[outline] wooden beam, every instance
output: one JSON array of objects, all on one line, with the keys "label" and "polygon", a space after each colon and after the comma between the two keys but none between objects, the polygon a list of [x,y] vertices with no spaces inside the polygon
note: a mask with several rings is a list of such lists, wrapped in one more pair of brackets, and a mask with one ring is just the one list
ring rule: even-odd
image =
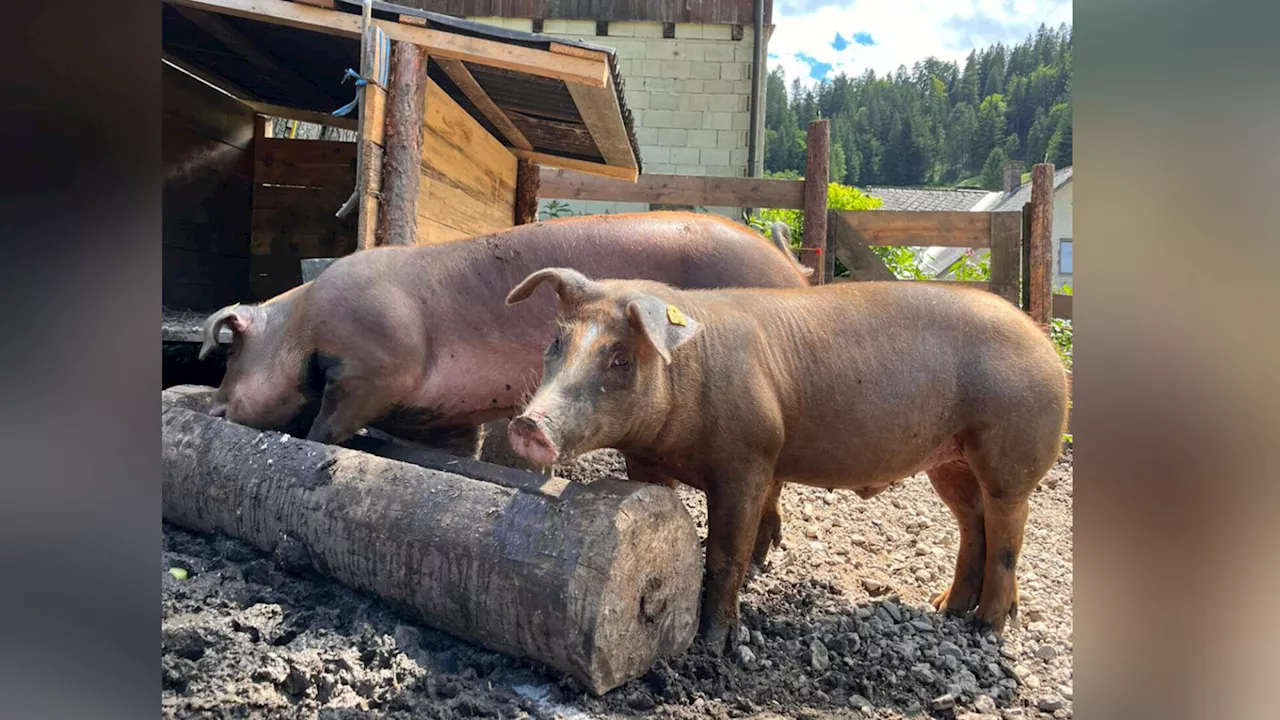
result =
[{"label": "wooden beam", "polygon": [[388,104],[385,127],[385,145],[378,225],[376,231],[378,245],[415,245],[417,240],[417,202],[421,176],[420,169],[423,139],[427,81],[427,56],[421,47],[410,43],[396,42],[392,50]]},{"label": "wooden beam", "polygon": [[1032,209],[1030,247],[1030,313],[1033,320],[1047,327],[1052,317],[1052,224],[1054,193],[1053,181],[1054,165],[1041,162],[1033,167],[1031,201]]},{"label": "wooden beam", "polygon": [[1053,317],[1070,320],[1073,318],[1073,295],[1053,294],[1052,299]]},{"label": "wooden beam", "polygon": [[640,175],[633,183],[559,169],[541,168],[541,197],[568,200],[590,200],[719,206],[800,209],[804,204],[804,181],[749,178],[702,177],[670,175]]},{"label": "wooden beam", "polygon": [[608,78],[605,88],[595,88],[575,83],[568,84],[567,88],[590,135],[601,155],[609,165],[631,168],[638,167],[620,110],[612,78]]},{"label": "wooden beam", "polygon": [[266,52],[261,50],[251,41],[227,22],[220,14],[176,5],[174,10],[199,27],[242,58],[269,76],[273,76],[306,89],[309,99],[321,103],[333,102],[331,98],[308,80]]},{"label": "wooden beam", "polygon": [[829,121],[825,119],[810,121],[808,128],[804,207],[804,226],[800,262],[814,270],[810,283],[817,285],[826,283],[825,266],[822,255],[827,243],[827,209],[829,174]]},{"label": "wooden beam", "polygon": [[[460,35],[454,33],[384,20],[373,20],[392,40],[410,42],[424,47],[430,56],[451,58],[560,80],[604,88],[608,74],[607,62],[559,54],[497,41]],[[284,0],[164,0],[170,3],[311,31],[358,39],[361,35],[361,16],[336,10],[327,10]]]},{"label": "wooden beam", "polygon": [[167,52],[162,52],[162,60],[194,77],[225,92],[241,102],[258,101],[258,96],[215,73],[193,65]]},{"label": "wooden beam", "polygon": [[630,168],[621,167],[569,158],[565,158],[544,153],[514,149],[513,154],[522,159],[529,160],[542,165],[570,170],[588,174],[621,179],[634,183],[639,176],[638,170],[634,167]]},{"label": "wooden beam", "polygon": [[1021,233],[1021,251],[1022,285],[1020,299],[1020,308],[1026,312],[1030,313],[1030,300],[1031,282],[1030,269],[1031,265],[1030,256],[1031,220],[1032,215],[1030,201],[1023,205],[1021,212],[1022,226]]},{"label": "wooden beam", "polygon": [[607,54],[601,51],[594,50],[568,45],[561,43],[552,43],[549,50],[554,53],[582,58],[602,62],[607,62]]},{"label": "wooden beam", "polygon": [[1014,212],[990,213],[990,246],[991,250],[990,271],[991,291],[1015,305],[1019,304],[1019,284],[1021,265],[1021,214]]},{"label": "wooden beam", "polygon": [[293,108],[262,102],[247,100],[242,100],[242,102],[259,114],[288,119],[292,119],[315,124],[342,128],[354,131],[358,129],[358,122],[356,118],[336,116],[326,113]]},{"label": "wooden beam", "polygon": [[839,258],[849,271],[852,279],[862,281],[887,280],[897,280],[896,276],[868,246],[861,234],[853,228],[849,218],[854,215],[889,214],[870,211],[828,211],[828,238],[827,245],[833,255]]},{"label": "wooden beam", "polygon": [[604,61],[561,55],[542,50],[450,33],[444,31],[384,21],[375,21],[394,40],[413,42],[425,46],[432,58],[443,57],[561,80],[567,83],[579,83],[594,87],[604,87],[608,77],[608,63]]},{"label": "wooden beam", "polygon": [[538,216],[540,175],[538,165],[528,160],[519,160],[517,166],[516,192],[514,210],[514,224],[519,225],[537,222]]},{"label": "wooden beam", "polygon": [[504,111],[496,105],[461,61],[449,58],[431,58],[439,65],[470,101],[499,131],[511,146],[521,150],[532,151],[533,147]]},{"label": "wooden beam", "polygon": [[978,248],[987,248],[990,244],[991,213],[977,212],[943,212],[841,211],[841,215],[860,236],[865,244],[880,246],[932,246]]}]

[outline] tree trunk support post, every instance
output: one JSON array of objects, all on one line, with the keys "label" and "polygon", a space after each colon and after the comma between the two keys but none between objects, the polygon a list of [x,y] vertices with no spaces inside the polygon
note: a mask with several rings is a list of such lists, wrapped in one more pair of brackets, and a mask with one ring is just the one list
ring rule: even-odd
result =
[{"label": "tree trunk support post", "polygon": [[1045,163],[1033,166],[1031,201],[1031,226],[1029,254],[1030,278],[1029,309],[1032,319],[1047,330],[1052,318],[1052,236],[1054,189],[1053,185],[1054,165]]},{"label": "tree trunk support post", "polygon": [[827,243],[827,201],[829,177],[829,120],[819,119],[811,122],[808,127],[804,203],[804,226],[801,262],[814,270],[811,280],[811,284],[823,284],[827,282],[825,256],[828,252]]},{"label": "tree trunk support post", "polygon": [[540,181],[541,168],[538,164],[530,160],[520,159],[517,166],[517,171],[514,224],[519,225],[537,222],[538,216]]},{"label": "tree trunk support post", "polygon": [[392,49],[385,136],[385,153],[383,166],[382,191],[379,203],[379,221],[376,228],[377,245],[415,245],[417,241],[417,204],[421,173],[420,169],[424,128],[427,81],[427,55],[424,48],[409,42],[395,42]]}]

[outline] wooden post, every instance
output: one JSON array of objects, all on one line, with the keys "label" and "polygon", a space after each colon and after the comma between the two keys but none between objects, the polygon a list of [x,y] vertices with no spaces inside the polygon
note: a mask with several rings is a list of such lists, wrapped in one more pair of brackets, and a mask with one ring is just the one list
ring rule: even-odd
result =
[{"label": "wooden post", "polygon": [[424,49],[412,43],[396,42],[392,48],[385,135],[385,146],[379,216],[376,234],[378,245],[415,245],[417,241],[417,204],[421,173],[420,169],[424,128],[425,103],[427,84],[427,56]]},{"label": "wooden post", "polygon": [[199,532],[222,532],[256,546],[290,570],[319,572],[417,615],[424,623],[501,653],[531,658],[576,678],[597,696],[646,673],[659,658],[681,654],[690,646],[697,628],[703,563],[696,528],[675,491],[659,485],[606,479],[585,485],[368,438],[353,438],[350,449],[253,429],[206,414],[213,388],[178,386],[162,392],[162,515],[165,521]]},{"label": "wooden post", "polygon": [[1052,319],[1052,222],[1054,195],[1053,179],[1054,169],[1053,164],[1042,163],[1034,165],[1032,175],[1030,253],[1030,313],[1033,320],[1047,329]]},{"label": "wooden post", "polygon": [[381,83],[389,82],[388,64],[390,59],[384,52],[389,42],[384,32],[372,22],[371,12],[372,6],[371,0],[363,2],[362,29],[362,52],[359,75],[372,81],[360,89],[357,147],[357,169],[353,193],[337,212],[336,217],[346,218],[352,210],[358,210],[357,235],[357,249],[367,249],[375,246],[378,217],[378,197],[381,192],[382,169],[386,114],[386,92]]},{"label": "wooden post", "polygon": [[989,290],[1015,305],[1019,304],[1019,283],[1021,252],[1021,231],[1022,219],[1020,214],[1015,212],[991,213],[991,223],[989,244],[991,256],[989,286]]},{"label": "wooden post", "polygon": [[1031,263],[1030,248],[1032,207],[1029,201],[1022,206],[1021,248],[1021,309],[1029,313],[1030,309],[1031,278],[1030,273]]},{"label": "wooden post", "polygon": [[826,264],[824,260],[827,231],[827,198],[829,179],[829,121],[825,119],[811,121],[808,128],[804,205],[804,231],[801,262],[815,270],[809,281],[813,284],[823,284],[829,280],[824,271]]},{"label": "wooden post", "polygon": [[519,225],[537,222],[538,214],[540,179],[541,171],[539,165],[530,160],[520,159],[517,166],[516,190],[514,216],[514,224]]}]

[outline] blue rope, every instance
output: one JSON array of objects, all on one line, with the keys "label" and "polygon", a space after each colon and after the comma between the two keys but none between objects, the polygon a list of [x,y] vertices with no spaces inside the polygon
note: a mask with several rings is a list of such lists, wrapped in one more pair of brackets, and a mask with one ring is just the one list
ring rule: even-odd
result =
[{"label": "blue rope", "polygon": [[[351,102],[332,112],[334,116],[345,116],[358,107],[361,89],[370,83],[370,79],[364,78],[355,69],[347,68],[341,82],[345,83],[348,79],[352,79],[356,88],[356,96]],[[381,55],[384,59],[377,77],[373,82],[385,89],[389,82],[390,39],[380,28],[375,28],[376,38],[380,46]]]}]

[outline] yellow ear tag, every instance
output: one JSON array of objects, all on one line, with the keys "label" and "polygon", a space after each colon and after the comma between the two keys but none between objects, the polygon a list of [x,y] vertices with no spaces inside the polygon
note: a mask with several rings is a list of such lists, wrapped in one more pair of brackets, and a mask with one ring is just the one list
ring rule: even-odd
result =
[{"label": "yellow ear tag", "polygon": [[677,307],[669,304],[667,308],[667,316],[669,321],[672,325],[687,326],[687,319]]}]

